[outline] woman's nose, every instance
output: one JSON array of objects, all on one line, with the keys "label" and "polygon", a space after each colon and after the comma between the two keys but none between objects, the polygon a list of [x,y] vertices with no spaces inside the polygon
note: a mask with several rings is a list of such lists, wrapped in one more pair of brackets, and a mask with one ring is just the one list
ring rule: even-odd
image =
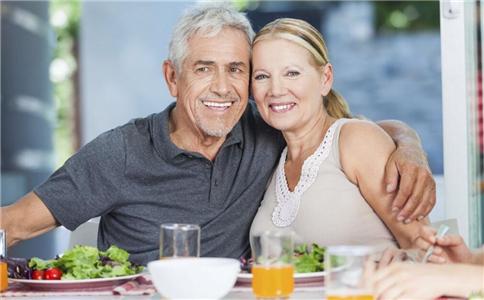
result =
[{"label": "woman's nose", "polygon": [[285,94],[286,89],[283,83],[280,79],[273,77],[271,81],[270,92],[272,97],[277,97]]}]

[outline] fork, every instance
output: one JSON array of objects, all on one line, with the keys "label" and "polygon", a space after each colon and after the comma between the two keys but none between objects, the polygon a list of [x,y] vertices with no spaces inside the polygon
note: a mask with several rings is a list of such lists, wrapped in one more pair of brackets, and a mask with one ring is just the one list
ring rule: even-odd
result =
[{"label": "fork", "polygon": [[[446,224],[441,224],[438,229],[436,236],[436,239],[442,238],[449,230],[450,229],[449,226],[445,225]],[[428,259],[432,254],[435,248],[434,244],[427,249],[427,250],[421,262],[424,263],[426,263]]]}]

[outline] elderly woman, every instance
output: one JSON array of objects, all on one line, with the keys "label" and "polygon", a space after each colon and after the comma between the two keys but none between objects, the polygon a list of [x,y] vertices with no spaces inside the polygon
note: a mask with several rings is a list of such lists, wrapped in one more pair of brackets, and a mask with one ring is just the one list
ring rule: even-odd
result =
[{"label": "elderly woman", "polygon": [[333,88],[333,70],[323,38],[315,28],[303,20],[285,18],[273,21],[260,30],[253,41],[253,63],[252,84],[253,94],[260,114],[269,125],[281,131],[287,143],[251,228],[252,235],[268,229],[291,227],[304,242],[323,245],[350,244],[361,244],[372,245],[380,249],[398,246],[406,249],[411,246],[422,224],[418,222],[406,224],[397,221],[392,213],[391,202],[393,195],[386,193],[384,178],[385,164],[395,147],[393,141],[382,129],[372,122],[352,119],[347,103]]}]

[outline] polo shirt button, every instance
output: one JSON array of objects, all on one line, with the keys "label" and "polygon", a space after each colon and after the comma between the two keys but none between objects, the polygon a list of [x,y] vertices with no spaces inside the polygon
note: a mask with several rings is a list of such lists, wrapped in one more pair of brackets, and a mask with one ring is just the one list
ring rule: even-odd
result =
[{"label": "polo shirt button", "polygon": [[216,186],[218,186],[218,181],[219,180],[215,179],[214,184]]}]

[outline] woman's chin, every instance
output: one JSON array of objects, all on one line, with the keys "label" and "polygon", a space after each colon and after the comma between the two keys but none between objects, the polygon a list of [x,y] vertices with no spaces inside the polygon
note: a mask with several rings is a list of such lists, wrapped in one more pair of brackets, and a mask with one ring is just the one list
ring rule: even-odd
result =
[{"label": "woman's chin", "polygon": [[290,124],[286,122],[273,122],[269,123],[270,126],[280,131],[287,131],[291,129],[293,127],[292,124]]}]

